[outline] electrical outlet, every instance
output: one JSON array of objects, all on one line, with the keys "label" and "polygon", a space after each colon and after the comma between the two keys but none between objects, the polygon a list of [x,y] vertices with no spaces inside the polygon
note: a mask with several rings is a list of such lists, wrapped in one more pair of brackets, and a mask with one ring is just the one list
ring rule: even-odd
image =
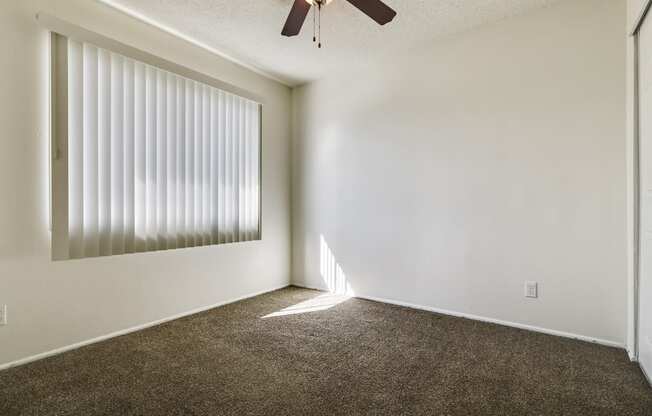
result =
[{"label": "electrical outlet", "polygon": [[7,305],[0,305],[0,325],[7,325]]},{"label": "electrical outlet", "polygon": [[530,281],[526,281],[525,284],[525,297],[532,298],[538,298],[538,286],[537,282]]}]

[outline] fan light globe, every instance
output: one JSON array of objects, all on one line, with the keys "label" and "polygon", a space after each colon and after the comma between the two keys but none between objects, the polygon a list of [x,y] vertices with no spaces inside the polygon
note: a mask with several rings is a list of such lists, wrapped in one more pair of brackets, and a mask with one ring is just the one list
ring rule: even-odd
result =
[{"label": "fan light globe", "polygon": [[321,6],[326,5],[333,1],[331,0],[321,0],[321,2],[320,2],[317,0],[305,0],[308,4],[313,5],[317,5],[317,3],[321,3],[323,5]]}]

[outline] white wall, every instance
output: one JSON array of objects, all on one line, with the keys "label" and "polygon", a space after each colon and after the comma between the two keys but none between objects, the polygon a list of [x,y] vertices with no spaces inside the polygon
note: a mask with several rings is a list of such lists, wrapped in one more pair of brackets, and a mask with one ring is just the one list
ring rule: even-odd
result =
[{"label": "white wall", "polygon": [[[0,304],[8,304],[9,325],[0,327],[0,365],[53,349],[209,305],[289,284],[290,268],[290,175],[289,170],[291,93],[288,88],[133,19],[95,1],[79,0],[4,0],[0,8],[0,50],[4,51],[0,64],[0,146],[0,193],[3,197],[0,203]],[[257,242],[51,263],[48,226],[47,165],[47,32],[38,26],[34,16],[39,10],[246,89],[263,97],[265,103],[263,173],[263,241]]]},{"label": "white wall", "polygon": [[[626,338],[627,310],[625,92],[626,84],[625,0],[572,0],[430,44],[344,77],[325,79],[294,91],[293,198],[293,279],[296,284],[325,287],[320,261],[331,254],[356,294],[399,301],[577,334],[624,346]],[[524,280],[534,280],[540,283],[540,299],[524,299]],[[329,249],[319,247],[322,235]]]}]

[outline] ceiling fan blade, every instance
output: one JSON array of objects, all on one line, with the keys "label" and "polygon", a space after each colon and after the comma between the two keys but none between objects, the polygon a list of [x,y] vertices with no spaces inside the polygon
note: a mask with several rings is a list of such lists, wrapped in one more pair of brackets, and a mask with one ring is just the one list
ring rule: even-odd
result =
[{"label": "ceiling fan blade", "polygon": [[392,9],[381,1],[379,0],[346,0],[350,3],[381,25],[388,23],[393,20],[397,13]]},{"label": "ceiling fan blade", "polygon": [[289,15],[282,31],[282,35],[287,36],[294,36],[298,35],[309,11],[311,6],[306,0],[295,0]]}]

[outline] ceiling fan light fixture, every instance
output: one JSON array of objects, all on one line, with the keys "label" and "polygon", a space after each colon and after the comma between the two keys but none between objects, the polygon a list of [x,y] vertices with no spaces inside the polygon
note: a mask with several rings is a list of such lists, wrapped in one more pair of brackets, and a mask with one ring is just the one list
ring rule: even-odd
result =
[{"label": "ceiling fan light fixture", "polygon": [[[298,35],[312,7],[313,11],[313,42],[319,41],[318,45],[321,49],[320,35],[321,21],[321,11],[322,7],[327,5],[333,0],[294,0],[293,4],[281,34],[289,37]],[[379,24],[384,25],[393,20],[397,13],[383,2],[383,0],[346,0],[351,4]]]},{"label": "ceiling fan light fixture", "polygon": [[317,6],[319,2],[323,6],[327,5],[333,1],[331,0],[320,0],[322,1],[316,0],[305,0],[307,3],[313,6]]}]

